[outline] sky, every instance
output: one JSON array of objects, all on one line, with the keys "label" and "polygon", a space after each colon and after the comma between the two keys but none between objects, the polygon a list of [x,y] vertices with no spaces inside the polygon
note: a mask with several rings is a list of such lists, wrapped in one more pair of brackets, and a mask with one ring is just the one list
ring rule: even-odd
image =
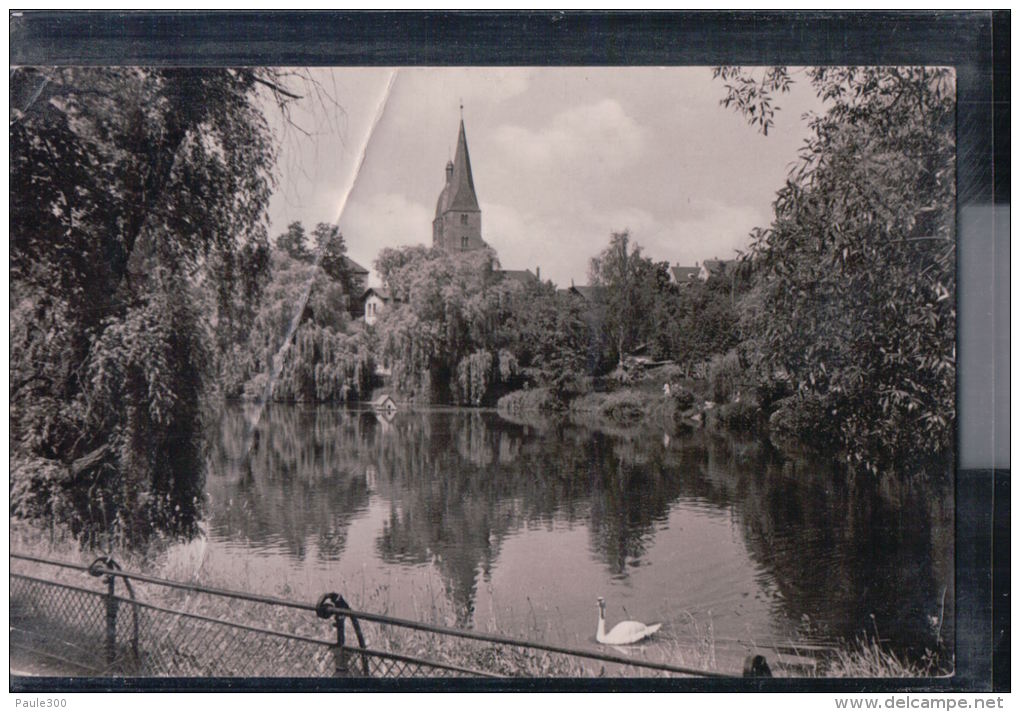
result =
[{"label": "sky", "polygon": [[803,113],[820,106],[803,76],[779,102],[775,128],[763,137],[734,111],[719,104],[726,90],[707,68],[404,68],[341,68],[308,70],[320,89],[300,88],[305,97],[293,107],[288,125],[273,111],[270,123],[281,139],[278,184],[270,203],[271,236],[284,231],[289,223],[298,219],[309,229],[319,222],[339,222],[351,258],[370,269],[381,248],[431,243],[435,207],[456,142],[461,101],[476,191],[482,212],[482,238],[496,250],[504,269],[541,269],[541,276],[563,286],[587,283],[589,260],[608,244],[612,232],[626,229],[649,257],[689,266],[710,258],[728,258],[749,245],[749,231],[770,223],[771,204],[807,135]]}]

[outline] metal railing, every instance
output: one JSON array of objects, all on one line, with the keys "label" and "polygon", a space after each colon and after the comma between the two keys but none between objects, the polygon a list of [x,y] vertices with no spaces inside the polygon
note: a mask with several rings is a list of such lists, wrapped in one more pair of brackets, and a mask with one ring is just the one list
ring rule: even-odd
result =
[{"label": "metal railing", "polygon": [[[324,593],[315,604],[170,580],[124,570],[110,557],[99,557],[90,566],[13,553],[10,559],[53,567],[69,581],[10,571],[10,640],[12,649],[63,671],[59,674],[194,677],[458,677],[640,675],[730,678],[737,676],[698,668],[437,625],[352,609],[340,593]],[[763,657],[750,656],[745,663],[744,677],[770,676]],[[134,583],[151,590],[147,600],[136,594]],[[355,636],[348,638],[348,621]]]}]

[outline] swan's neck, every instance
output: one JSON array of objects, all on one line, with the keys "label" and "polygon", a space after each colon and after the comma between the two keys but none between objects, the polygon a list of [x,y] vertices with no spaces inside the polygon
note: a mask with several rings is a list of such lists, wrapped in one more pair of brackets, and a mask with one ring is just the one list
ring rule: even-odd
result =
[{"label": "swan's neck", "polygon": [[605,635],[605,622],[604,613],[600,608],[597,630],[596,640],[600,641]]}]

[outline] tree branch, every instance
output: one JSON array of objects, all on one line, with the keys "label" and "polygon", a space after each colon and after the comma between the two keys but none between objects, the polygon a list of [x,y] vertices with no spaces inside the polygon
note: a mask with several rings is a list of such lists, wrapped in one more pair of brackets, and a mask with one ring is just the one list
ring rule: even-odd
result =
[{"label": "tree branch", "polygon": [[69,468],[71,475],[75,477],[94,466],[105,457],[109,450],[109,445],[105,444],[70,463]]},{"label": "tree branch", "polygon": [[254,81],[271,89],[274,93],[278,93],[290,99],[299,100],[304,97],[295,94],[284,89],[277,84],[261,78],[257,76],[253,76]]}]

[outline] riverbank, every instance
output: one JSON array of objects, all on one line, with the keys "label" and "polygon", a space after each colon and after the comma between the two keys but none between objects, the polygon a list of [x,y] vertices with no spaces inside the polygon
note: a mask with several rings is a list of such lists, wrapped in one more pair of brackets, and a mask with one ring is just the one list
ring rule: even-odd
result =
[{"label": "riverbank", "polygon": [[651,426],[669,433],[683,433],[706,425],[743,429],[755,427],[762,416],[756,399],[741,396],[737,391],[732,401],[717,403],[714,399],[713,388],[708,379],[685,378],[676,366],[667,365],[647,369],[635,374],[618,374],[602,379],[589,392],[557,394],[548,388],[535,388],[511,392],[498,400],[497,411],[513,416],[567,414],[586,423],[612,429]]},{"label": "riverbank", "polygon": [[[660,676],[656,671],[622,667],[534,650],[501,646],[366,622],[361,623],[370,648],[424,658],[504,676],[533,677]],[[121,553],[116,559],[126,569],[166,579],[293,600],[304,600],[299,581],[273,579],[247,568],[239,579],[236,570],[226,577],[204,567],[204,542],[200,541],[154,546],[145,552]],[[185,611],[189,614],[248,625],[257,618],[258,625],[290,635],[329,640],[331,636],[330,624],[305,611],[273,606],[260,606],[255,619],[248,607],[230,599],[136,583],[138,599],[150,604]],[[790,663],[788,656],[766,652],[776,676],[867,677],[925,677],[940,673],[937,660],[905,661],[874,643],[860,639],[841,650],[828,651],[824,657]],[[719,665],[713,629],[694,627],[692,641],[683,643],[671,636],[660,636],[637,650],[645,658],[714,672],[739,673]],[[14,552],[88,565],[95,557],[95,552],[82,551],[68,536],[18,521],[11,521],[11,548]],[[239,669],[251,677],[284,675],[277,660],[250,655],[249,647],[223,648],[188,652],[199,670]],[[446,596],[432,588],[414,591],[418,621],[432,625],[451,626],[456,617]],[[517,638],[563,644],[553,626],[535,623],[520,629],[510,628],[493,613],[486,624],[475,629]],[[390,593],[385,585],[366,591],[349,593],[352,608],[390,615]],[[82,585],[83,572],[66,569],[53,569],[19,561],[16,569],[73,585]],[[319,670],[329,671],[332,661],[324,647],[313,662]],[[204,664],[202,654],[211,656]]]}]

